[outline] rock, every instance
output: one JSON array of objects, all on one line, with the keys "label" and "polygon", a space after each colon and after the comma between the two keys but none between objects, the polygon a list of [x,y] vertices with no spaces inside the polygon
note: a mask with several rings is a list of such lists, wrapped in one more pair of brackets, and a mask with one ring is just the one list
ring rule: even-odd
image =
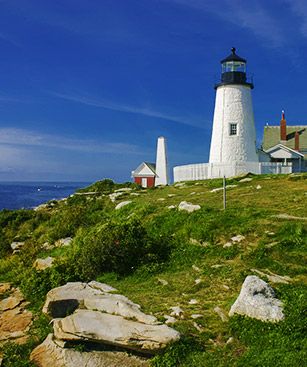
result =
[{"label": "rock", "polygon": [[13,309],[21,304],[24,300],[24,298],[22,294],[18,288],[17,289],[13,288],[13,293],[8,297],[0,301],[0,311],[4,311]]},{"label": "rock", "polygon": [[42,249],[47,250],[47,251],[53,249],[55,246],[49,243],[50,242],[46,242],[41,245]]},{"label": "rock", "polygon": [[18,252],[16,251],[20,251],[20,250],[25,244],[25,242],[12,242],[11,245],[10,244],[12,250]]},{"label": "rock", "polygon": [[307,217],[299,217],[286,214],[280,214],[276,215],[271,216],[279,219],[294,220],[299,220],[306,221],[307,219]]},{"label": "rock", "polygon": [[166,208],[170,209],[176,209],[176,206],[175,205],[171,205]]},{"label": "rock", "polygon": [[[26,333],[29,329],[32,322],[32,313],[24,309],[27,303],[25,302],[24,298],[19,289],[11,288],[11,292],[10,296],[0,301],[0,341],[14,340],[14,342],[19,343],[23,343],[27,341]],[[7,285],[3,289],[9,290]]]},{"label": "rock", "polygon": [[127,348],[141,352],[154,353],[165,348],[168,344],[177,340],[180,338],[180,334],[176,331],[165,325],[151,325],[126,319],[121,316],[112,315],[108,313],[104,313],[97,311],[79,309],[72,314],[62,319],[58,319],[54,320],[54,334],[56,339],[72,342],[85,341],[98,343]]},{"label": "rock", "polygon": [[114,191],[115,193],[122,192],[127,192],[132,191],[132,188],[122,188],[118,189]]},{"label": "rock", "polygon": [[268,270],[267,271],[271,274],[267,274],[259,270],[255,269],[251,269],[251,270],[261,276],[265,276],[270,282],[274,283],[278,283],[289,284],[292,280],[290,277],[286,276],[282,276],[275,274]]},{"label": "rock", "polygon": [[30,356],[30,361],[39,367],[107,367],[117,367],[121,366],[130,367],[149,367],[149,363],[146,359],[129,355],[125,352],[117,351],[88,351],[84,353],[70,348],[65,349],[57,345],[53,338],[52,334],[49,334],[43,343],[41,344],[33,350]]},{"label": "rock", "polygon": [[238,181],[241,183],[248,182],[249,182],[253,180],[252,178],[247,177],[245,178],[244,178]]},{"label": "rock", "polygon": [[66,237],[68,238],[63,238],[56,241],[54,245],[56,246],[54,247],[65,247],[70,245],[72,241],[72,238],[70,237]]},{"label": "rock", "polygon": [[188,303],[191,305],[199,304],[197,303],[199,302],[195,299],[191,299]]},{"label": "rock", "polygon": [[256,276],[247,276],[243,284],[239,296],[230,309],[229,316],[233,316],[235,314],[239,314],[244,315],[264,321],[277,322],[284,319],[283,308],[282,302],[275,297],[274,290],[265,282]]},{"label": "rock", "polygon": [[239,235],[232,237],[231,240],[233,242],[239,243],[243,241],[244,239],[245,241],[245,236],[241,235]]},{"label": "rock", "polygon": [[222,286],[225,290],[229,290],[230,288],[230,287],[226,285],[222,285]]},{"label": "rock", "polygon": [[201,209],[200,205],[195,205],[191,203],[184,201],[183,201],[179,204],[178,208],[181,212],[183,210],[188,212],[190,213],[198,210]]},{"label": "rock", "polygon": [[217,306],[217,307],[214,308],[215,313],[216,312],[223,322],[224,322],[228,321],[228,317],[226,316],[221,308]]},{"label": "rock", "polygon": [[158,282],[165,286],[169,284],[166,280],[159,278],[158,277]]},{"label": "rock", "polygon": [[157,201],[165,201],[167,199],[163,198],[158,198]]},{"label": "rock", "polygon": [[116,205],[115,210],[118,210],[125,206],[130,204],[132,201],[127,200],[129,201],[124,201]]},{"label": "rock", "polygon": [[232,242],[228,242],[224,244],[223,247],[224,248],[228,248],[233,246],[233,243]]},{"label": "rock", "polygon": [[165,320],[166,319],[165,323],[168,324],[174,324],[177,320],[177,319],[173,317],[168,315],[164,315]]},{"label": "rock", "polygon": [[203,327],[195,322],[193,322],[193,326],[200,332],[204,331],[203,330]]},{"label": "rock", "polygon": [[21,307],[16,307],[6,311],[0,314],[0,341],[4,341],[13,339],[17,341],[22,338],[22,342],[26,341],[25,335],[29,329],[32,322],[32,312],[25,310]]},{"label": "rock", "polygon": [[226,345],[232,344],[234,341],[235,340],[234,337],[228,337],[230,338],[226,341]]},{"label": "rock", "polygon": [[195,284],[197,285],[201,283],[203,281],[199,278],[195,280]]},{"label": "rock", "polygon": [[215,264],[210,267],[215,269],[225,266],[222,264]]},{"label": "rock", "polygon": [[201,318],[204,316],[200,314],[192,314],[191,317],[192,319],[196,319]]},{"label": "rock", "polygon": [[132,193],[129,195],[134,196],[140,196],[140,193]]},{"label": "rock", "polygon": [[[61,287],[55,288],[48,293],[46,299],[43,309],[43,313],[48,314],[54,318],[63,317],[73,312],[81,305],[84,308],[88,310],[95,310],[112,314],[119,315],[124,317],[136,319],[137,321],[149,324],[157,324],[157,319],[153,316],[144,314],[140,309],[140,306],[134,303],[124,296],[117,294],[110,294],[107,285],[97,282],[86,283],[76,282],[74,283],[68,283]],[[112,286],[110,290],[114,290]]]},{"label": "rock", "polygon": [[[221,188],[216,188],[211,190],[210,192],[212,193],[222,191],[223,189],[223,187],[219,187]],[[236,185],[226,185],[226,189],[228,189],[233,188],[238,186]]]},{"label": "rock", "polygon": [[173,316],[178,317],[182,317],[183,315],[183,310],[178,306],[172,306],[174,307],[170,307],[170,308],[172,311],[170,315]]},{"label": "rock", "polygon": [[117,289],[107,284],[98,282],[96,281],[92,281],[88,283],[88,287],[89,286],[94,289],[100,290],[100,291],[108,293],[109,292],[113,292],[117,291]]},{"label": "rock", "polygon": [[50,257],[48,257],[44,259],[36,259],[36,260],[33,265],[33,267],[37,270],[41,271],[51,267],[54,260],[54,258]]},{"label": "rock", "polygon": [[258,190],[262,188],[262,186],[261,185],[257,185],[256,188]]},{"label": "rock", "polygon": [[168,194],[168,197],[173,197],[177,195],[174,194]]},{"label": "rock", "polygon": [[11,289],[11,284],[9,283],[0,283],[0,294],[3,294],[7,292]]},{"label": "rock", "polygon": [[192,269],[197,272],[200,272],[200,268],[195,265],[192,265]]},{"label": "rock", "polygon": [[110,200],[114,203],[118,197],[119,197],[125,194],[125,192],[114,192],[116,193],[109,194],[109,196]]}]

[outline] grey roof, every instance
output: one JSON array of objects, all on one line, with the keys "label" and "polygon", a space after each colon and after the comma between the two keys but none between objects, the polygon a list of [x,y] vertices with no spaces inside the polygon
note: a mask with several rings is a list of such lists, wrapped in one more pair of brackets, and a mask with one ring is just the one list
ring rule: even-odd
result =
[{"label": "grey roof", "polygon": [[[299,133],[299,145],[300,151],[307,151],[307,125],[297,125],[295,126],[287,125],[286,129],[287,133],[287,140],[282,142],[282,144],[292,149],[296,148],[295,147],[295,132],[298,131]],[[264,150],[268,150],[270,148],[280,143],[280,126],[265,126],[264,131],[262,147]]]}]

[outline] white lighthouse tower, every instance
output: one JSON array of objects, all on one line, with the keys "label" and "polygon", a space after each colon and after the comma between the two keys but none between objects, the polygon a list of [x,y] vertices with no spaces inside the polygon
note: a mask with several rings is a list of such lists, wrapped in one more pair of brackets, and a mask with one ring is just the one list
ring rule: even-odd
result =
[{"label": "white lighthouse tower", "polygon": [[165,137],[159,137],[158,140],[157,144],[156,163],[156,171],[155,186],[162,185],[168,185],[169,183],[169,176],[168,167],[167,156],[166,141]]},{"label": "white lighthouse tower", "polygon": [[254,87],[252,83],[247,82],[246,73],[246,60],[240,57],[236,53],[236,49],[232,48],[232,53],[227,57],[221,61],[222,67],[221,81],[215,86],[216,92],[216,96],[210,152],[209,163],[215,166],[221,168],[220,175],[225,174],[222,168],[231,165],[245,166],[250,162],[254,164],[259,161],[256,149],[256,136],[251,91]]}]

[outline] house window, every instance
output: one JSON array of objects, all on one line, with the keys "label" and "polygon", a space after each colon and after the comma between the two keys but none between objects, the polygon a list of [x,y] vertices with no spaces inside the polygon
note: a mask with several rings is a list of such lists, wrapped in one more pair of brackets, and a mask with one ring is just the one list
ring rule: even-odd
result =
[{"label": "house window", "polygon": [[237,135],[237,124],[233,123],[231,123],[229,129],[229,135],[234,136],[232,135]]}]

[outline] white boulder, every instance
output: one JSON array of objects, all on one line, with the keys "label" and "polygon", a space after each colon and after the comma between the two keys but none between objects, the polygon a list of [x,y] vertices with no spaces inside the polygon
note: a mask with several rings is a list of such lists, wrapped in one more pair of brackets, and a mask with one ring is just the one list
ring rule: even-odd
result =
[{"label": "white boulder", "polygon": [[239,295],[237,299],[230,309],[229,316],[233,316],[235,314],[245,315],[257,319],[264,321],[277,322],[284,319],[283,308],[282,302],[275,297],[274,290],[265,282],[256,276],[247,276],[243,284]]},{"label": "white boulder", "polygon": [[140,322],[151,324],[157,324],[157,320],[154,316],[145,314],[140,310],[140,306],[132,302],[126,297],[122,295],[107,293],[115,289],[102,283],[96,282],[84,283],[76,282],[74,283],[68,283],[61,287],[55,288],[48,292],[43,309],[43,313],[48,314],[53,317],[63,317],[77,309],[80,306],[88,310],[95,310],[134,319]]},{"label": "white boulder", "polygon": [[151,325],[125,319],[123,317],[97,311],[79,309],[72,314],[62,319],[58,319],[54,321],[54,334],[56,339],[73,342],[82,341],[86,341],[122,347],[143,352],[148,352],[153,353],[166,347],[170,342],[174,342],[180,338],[180,334],[166,325]]},{"label": "white boulder", "polygon": [[195,205],[191,203],[185,201],[181,201],[178,207],[178,208],[181,212],[183,210],[188,212],[190,213],[198,210],[201,209],[200,205]]},{"label": "white boulder", "polygon": [[125,206],[130,204],[132,201],[127,200],[129,201],[124,201],[116,205],[115,210],[118,210]]},{"label": "white boulder", "polygon": [[40,258],[35,261],[33,265],[33,267],[37,270],[41,271],[46,269],[52,267],[52,266],[54,259],[55,258],[50,257],[46,257],[48,258],[40,259]]}]

